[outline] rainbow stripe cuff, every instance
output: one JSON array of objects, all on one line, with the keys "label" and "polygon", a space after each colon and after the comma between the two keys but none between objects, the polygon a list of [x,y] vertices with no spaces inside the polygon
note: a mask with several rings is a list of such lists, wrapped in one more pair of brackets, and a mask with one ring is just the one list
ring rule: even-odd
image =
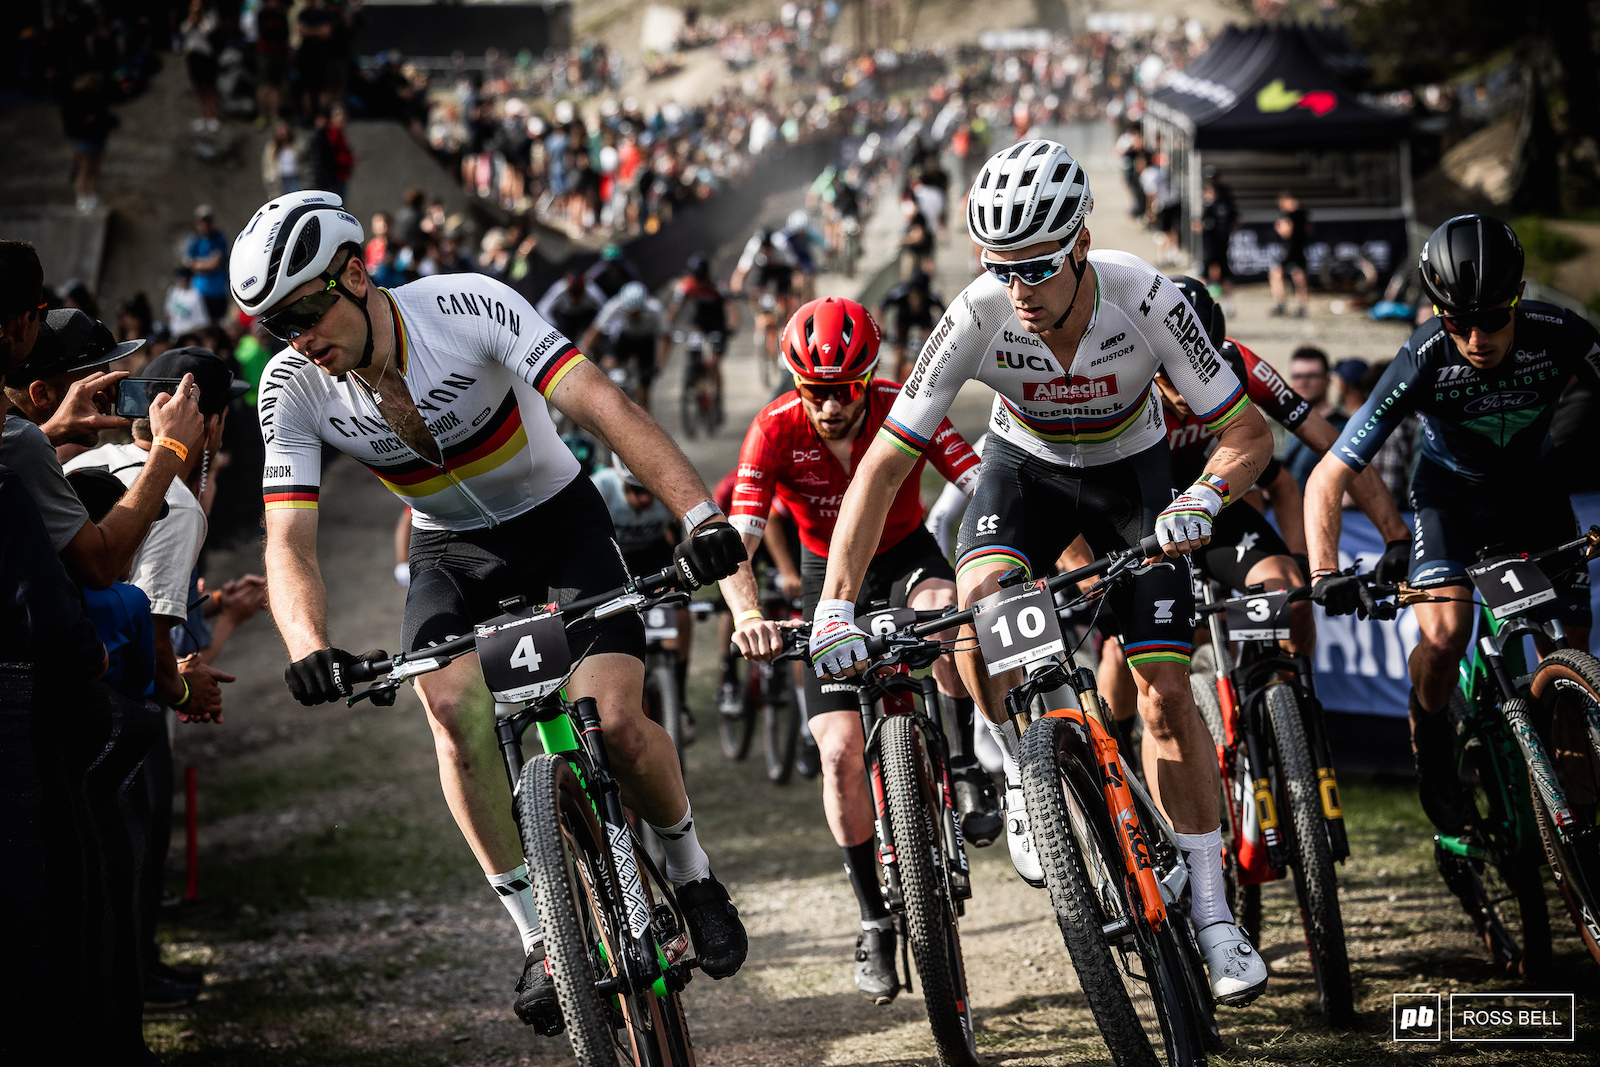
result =
[{"label": "rainbow stripe cuff", "polygon": [[1032,571],[1031,564],[1027,557],[1018,550],[1006,546],[991,545],[974,547],[958,559],[956,568],[958,578],[970,568],[998,563],[1006,565],[1008,569],[1017,566],[1023,567],[1031,578]]},{"label": "rainbow stripe cuff", "polygon": [[1201,415],[1201,419],[1208,431],[1215,435],[1244,411],[1250,405],[1244,386],[1240,385],[1229,398],[1210,413]]},{"label": "rainbow stripe cuff", "polygon": [[1125,644],[1124,651],[1130,666],[1137,667],[1141,665],[1163,662],[1179,663],[1187,666],[1191,660],[1192,643],[1183,641],[1157,640],[1150,640]]},{"label": "rainbow stripe cuff", "polygon": [[1228,481],[1215,474],[1206,472],[1197,480],[1196,484],[1205,485],[1209,487],[1218,494],[1224,507],[1228,505],[1231,501]]},{"label": "rainbow stripe cuff", "polygon": [[914,458],[920,458],[928,444],[928,440],[918,435],[904,425],[891,418],[886,417],[878,432],[878,436],[905,454]]}]

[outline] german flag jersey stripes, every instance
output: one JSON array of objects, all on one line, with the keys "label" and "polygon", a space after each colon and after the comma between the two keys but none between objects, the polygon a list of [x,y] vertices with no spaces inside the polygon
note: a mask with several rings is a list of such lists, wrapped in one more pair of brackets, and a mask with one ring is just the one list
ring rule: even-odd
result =
[{"label": "german flag jersey stripes", "polygon": [[420,529],[467,530],[489,527],[518,516],[555,495],[579,474],[579,465],[557,435],[546,398],[583,357],[569,340],[543,320],[524,298],[504,284],[479,274],[434,276],[384,292],[396,319],[399,337],[395,365],[442,455],[439,465],[413,451],[386,424],[370,391],[352,375],[336,380],[289,348],[272,358],[261,379],[258,410],[266,451],[262,493],[266,509],[318,507],[322,449],[325,443],[358,460],[411,509],[413,525]]},{"label": "german flag jersey stripes", "polygon": [[1166,277],[1133,255],[1114,251],[1090,252],[1097,282],[1091,323],[1072,358],[1064,365],[1042,341],[1026,331],[1014,313],[1006,288],[987,272],[968,285],[951,304],[924,347],[878,434],[905,452],[917,453],[944,417],[963,383],[975,378],[996,390],[989,430],[1026,452],[1062,466],[1099,466],[1130,457],[1160,443],[1166,434],[1161,405],[1152,379],[1163,368],[1209,432],[1214,434],[1235,419],[1250,404],[1240,380],[1212,347],[1186,299]]}]

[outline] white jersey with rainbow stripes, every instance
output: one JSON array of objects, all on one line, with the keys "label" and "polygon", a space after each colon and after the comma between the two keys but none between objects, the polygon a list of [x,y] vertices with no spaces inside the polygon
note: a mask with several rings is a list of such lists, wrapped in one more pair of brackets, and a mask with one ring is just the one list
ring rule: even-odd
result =
[{"label": "white jersey with rainbow stripes", "polygon": [[436,275],[385,291],[397,324],[396,366],[441,452],[442,466],[413,452],[386,424],[367,388],[352,375],[336,380],[290,348],[274,356],[260,382],[258,411],[266,451],[263,490],[265,508],[316,508],[320,496],[322,444],[326,443],[364,464],[413,511],[413,526],[426,530],[466,530],[490,527],[520,515],[555,495],[579,474],[580,466],[557,434],[546,399],[565,374],[585,357],[516,291],[482,274]]},{"label": "white jersey with rainbow stripes", "polygon": [[996,389],[989,430],[1025,451],[1062,466],[1098,466],[1126,458],[1164,442],[1165,426],[1153,378],[1161,367],[1214,435],[1248,406],[1244,387],[1212,346],[1186,298],[1164,275],[1133,255],[1116,251],[1090,252],[1098,283],[1091,321],[1069,366],[1063,367],[1049,348],[1020,324],[1003,284],[986,272],[955,298],[924,346],[880,432],[903,450],[921,454],[964,382],[974,378]]}]

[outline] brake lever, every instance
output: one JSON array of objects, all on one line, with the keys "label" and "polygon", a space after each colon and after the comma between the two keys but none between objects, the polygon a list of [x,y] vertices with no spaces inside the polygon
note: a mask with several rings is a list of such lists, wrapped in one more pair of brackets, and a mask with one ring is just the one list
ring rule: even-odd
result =
[{"label": "brake lever", "polygon": [[363,700],[370,700],[375,706],[386,707],[394,706],[396,699],[396,686],[385,681],[353,694],[345,700],[347,707],[352,707],[357,703]]}]

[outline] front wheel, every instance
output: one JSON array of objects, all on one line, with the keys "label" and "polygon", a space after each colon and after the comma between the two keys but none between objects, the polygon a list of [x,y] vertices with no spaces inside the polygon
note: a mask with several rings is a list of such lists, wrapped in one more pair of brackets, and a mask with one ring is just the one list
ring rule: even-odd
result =
[{"label": "front wheel", "polygon": [[944,809],[943,795],[936,784],[935,765],[923,735],[911,715],[894,715],[885,719],[879,733],[883,782],[889,811],[889,825],[904,894],[906,926],[941,1067],[969,1067],[976,1064],[974,1038],[955,908],[942,867],[946,860],[937,821]]},{"label": "front wheel", "polygon": [[1282,683],[1267,687],[1266,702],[1280,773],[1284,815],[1289,821],[1288,836],[1294,846],[1293,867],[1294,883],[1320,1004],[1328,1022],[1344,1027],[1354,1020],[1353,992],[1335,874],[1318,785],[1304,734],[1301,706],[1294,689]]},{"label": "front wheel", "polygon": [[723,686],[732,685],[731,693],[740,701],[736,706],[730,701],[725,705],[722,699],[730,694],[719,685],[718,727],[720,744],[725,756],[730,760],[741,761],[747,757],[754,732],[754,723],[761,698],[759,669],[753,666],[748,667],[744,680],[739,677],[737,660],[728,666]]},{"label": "front wheel", "polygon": [[684,761],[683,716],[681,695],[678,691],[674,666],[667,662],[653,662],[648,669],[645,684],[645,703],[649,717],[656,721],[668,734],[678,755],[681,771]]},{"label": "front wheel", "polygon": [[774,784],[787,784],[794,770],[799,733],[800,710],[791,673],[784,664],[766,665],[762,671],[767,675],[764,688],[762,709],[763,731],[767,776]]},{"label": "front wheel", "polygon": [[1600,742],[1600,660],[1576,649],[1556,650],[1537,667],[1530,690],[1535,706],[1534,719],[1545,736],[1557,782],[1572,814],[1568,842],[1562,843],[1553,814],[1548,810],[1537,788],[1533,789],[1533,801],[1544,848],[1561,895],[1589,953],[1600,962],[1600,827]]}]

